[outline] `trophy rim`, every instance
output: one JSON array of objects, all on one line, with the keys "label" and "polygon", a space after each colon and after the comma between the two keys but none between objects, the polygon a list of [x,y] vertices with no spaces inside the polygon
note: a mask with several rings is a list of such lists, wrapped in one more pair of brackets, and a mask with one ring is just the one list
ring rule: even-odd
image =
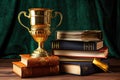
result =
[{"label": "trophy rim", "polygon": [[32,10],[36,11],[34,10],[44,10],[42,11],[47,10],[52,10],[54,9],[46,8],[29,8],[30,12]]}]

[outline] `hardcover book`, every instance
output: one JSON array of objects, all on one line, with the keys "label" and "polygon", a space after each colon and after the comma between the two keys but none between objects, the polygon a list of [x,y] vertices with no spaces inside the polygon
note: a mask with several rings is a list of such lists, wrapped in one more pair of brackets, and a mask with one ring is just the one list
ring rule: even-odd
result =
[{"label": "hardcover book", "polygon": [[56,35],[57,33],[56,38],[56,39],[61,40],[69,40],[82,41],[97,41],[102,40],[103,36],[102,38],[102,32],[99,30],[83,30],[79,31],[57,31]]},{"label": "hardcover book", "polygon": [[42,76],[55,75],[59,74],[59,65],[54,66],[42,67],[26,67],[23,63],[19,62],[13,62],[13,72],[17,74],[18,75],[23,78],[28,77],[38,77]]},{"label": "hardcover book", "polygon": [[28,67],[32,67],[45,66],[50,66],[59,65],[59,57],[57,56],[41,57],[39,58],[32,58],[31,59],[30,54],[24,54],[20,55],[21,57],[21,62]]},{"label": "hardcover book", "polygon": [[57,56],[71,57],[81,58],[82,57],[86,57],[99,58],[107,58],[108,52],[108,48],[106,47],[101,48],[100,50],[92,51],[85,51],[71,50],[53,50],[53,54]]},{"label": "hardcover book", "polygon": [[76,41],[62,40],[55,40],[53,41],[52,42],[52,49],[56,49],[67,50],[79,50],[88,51],[92,51],[97,50],[103,47],[103,41]]},{"label": "hardcover book", "polygon": [[60,70],[62,73],[66,73],[70,74],[79,75],[83,76],[93,74],[94,73],[103,72],[101,69],[96,66],[91,62],[60,62]]}]

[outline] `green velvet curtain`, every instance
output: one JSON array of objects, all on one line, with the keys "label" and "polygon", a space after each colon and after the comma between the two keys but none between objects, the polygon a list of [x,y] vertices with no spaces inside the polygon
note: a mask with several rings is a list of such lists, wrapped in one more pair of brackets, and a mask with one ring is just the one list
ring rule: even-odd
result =
[{"label": "green velvet curtain", "polygon": [[[103,33],[104,45],[108,46],[109,50],[109,57],[111,57],[120,58],[120,30],[119,32],[120,28],[120,0],[1,0],[0,3],[0,58],[19,58],[19,54],[27,53],[31,53],[36,47],[37,49],[37,44],[32,38],[26,29],[21,26],[18,21],[17,17],[19,12],[22,11],[27,11],[28,13],[28,9],[31,8],[36,7],[49,8],[53,9],[55,11],[59,11],[63,14],[63,18],[62,25],[59,27],[58,27],[56,31],[59,30],[90,30],[88,29],[93,30],[102,30]],[[45,44],[45,48],[49,51],[51,51],[50,41],[55,39],[55,32],[53,32]],[[54,26],[58,23],[59,17],[56,17],[58,18],[52,20],[52,24],[51,28],[55,28]],[[22,17],[22,21],[26,24],[25,25],[31,26],[29,24],[29,20]]]}]

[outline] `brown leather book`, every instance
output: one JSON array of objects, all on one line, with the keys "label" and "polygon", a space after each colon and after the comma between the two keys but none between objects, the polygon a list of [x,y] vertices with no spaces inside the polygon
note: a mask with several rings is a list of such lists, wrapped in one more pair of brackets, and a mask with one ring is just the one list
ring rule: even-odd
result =
[{"label": "brown leather book", "polygon": [[18,75],[23,78],[28,77],[35,77],[46,76],[55,75],[59,74],[59,65],[54,66],[40,67],[27,67],[22,63],[20,61],[18,62],[13,62],[13,72],[17,74]]},{"label": "brown leather book", "polygon": [[41,57],[39,58],[32,58],[31,59],[30,54],[24,54],[20,55],[21,57],[21,62],[28,67],[32,67],[45,66],[50,66],[59,65],[59,57],[57,56]]}]

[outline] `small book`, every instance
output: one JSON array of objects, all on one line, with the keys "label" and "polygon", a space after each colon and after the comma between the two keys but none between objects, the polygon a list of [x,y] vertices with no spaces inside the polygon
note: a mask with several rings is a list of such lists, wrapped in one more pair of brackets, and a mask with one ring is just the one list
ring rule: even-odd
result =
[{"label": "small book", "polygon": [[18,62],[13,62],[13,72],[17,74],[18,75],[23,78],[30,77],[35,77],[46,76],[59,74],[59,65],[54,66],[42,67],[27,67],[22,63],[20,61]]},{"label": "small book", "polygon": [[61,40],[69,40],[82,41],[96,41],[103,40],[102,37],[103,39],[102,35],[102,31],[100,30],[83,30],[79,31],[57,31],[56,34],[56,39]]},{"label": "small book", "polygon": [[60,70],[62,73],[66,73],[70,74],[83,76],[92,74],[100,72],[103,72],[101,69],[96,66],[91,62],[84,62],[80,61],[82,62],[60,62]]},{"label": "small book", "polygon": [[79,58],[84,57],[88,57],[92,58],[90,57],[95,58],[107,58],[108,54],[108,48],[106,47],[104,47],[100,49],[95,51],[86,51],[72,50],[53,50],[53,55],[59,56],[70,57],[74,57]]},{"label": "small book", "polygon": [[91,51],[97,50],[103,47],[103,41],[77,41],[63,40],[56,40],[52,41],[52,49],[56,49],[67,50],[78,50]]},{"label": "small book", "polygon": [[41,66],[39,67],[44,66],[50,66],[59,65],[59,57],[58,56],[54,56],[53,54],[53,56],[43,57],[35,58],[31,58],[30,54],[22,54],[20,55],[21,57],[21,62],[28,67],[36,67]]}]

